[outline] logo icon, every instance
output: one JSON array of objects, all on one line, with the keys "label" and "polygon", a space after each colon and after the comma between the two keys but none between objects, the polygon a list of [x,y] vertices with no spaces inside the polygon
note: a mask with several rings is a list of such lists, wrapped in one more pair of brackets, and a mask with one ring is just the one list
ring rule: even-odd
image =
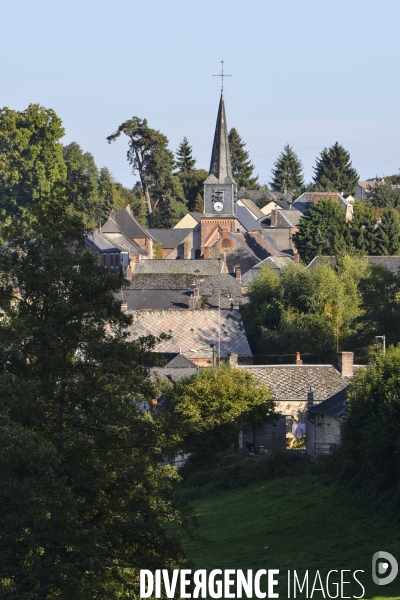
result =
[{"label": "logo icon", "polygon": [[[372,560],[372,576],[373,582],[377,585],[385,585],[389,584],[394,581],[398,573],[398,563],[394,556],[387,552],[379,551],[374,554]],[[386,576],[382,577],[381,576],[386,574]]]}]

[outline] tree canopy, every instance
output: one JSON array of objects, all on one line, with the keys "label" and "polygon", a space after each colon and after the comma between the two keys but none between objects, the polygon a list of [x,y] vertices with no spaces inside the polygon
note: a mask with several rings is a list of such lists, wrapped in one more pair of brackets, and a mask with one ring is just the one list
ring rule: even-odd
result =
[{"label": "tree canopy", "polygon": [[244,150],[246,145],[235,128],[232,128],[229,132],[228,137],[230,152],[231,164],[233,177],[237,184],[238,188],[244,187],[246,189],[258,189],[258,176],[253,176],[254,166],[251,162],[248,151]]},{"label": "tree canopy", "polygon": [[324,148],[321,153],[319,158],[316,159],[316,165],[314,168],[314,182],[318,191],[329,191],[350,194],[354,193],[359,179],[359,175],[352,165],[349,152],[337,142],[329,148]]},{"label": "tree canopy", "polygon": [[139,174],[142,189],[147,206],[149,226],[170,227],[178,221],[186,212],[186,203],[181,185],[178,178],[173,175],[175,162],[173,153],[168,149],[168,138],[159,131],[152,129],[148,126],[147,120],[134,117],[119,126],[116,132],[106,138],[111,143],[124,134],[129,138],[127,157],[133,173]]},{"label": "tree canopy", "polygon": [[175,163],[177,168],[179,172],[187,172],[192,171],[196,163],[196,159],[193,158],[192,153],[192,148],[189,143],[185,136],[176,153],[176,159]]},{"label": "tree canopy", "polygon": [[281,192],[289,191],[298,195],[301,193],[304,186],[303,167],[301,162],[294,151],[289,144],[287,144],[276,161],[272,170],[272,180],[270,183],[272,189]]},{"label": "tree canopy", "polygon": [[61,120],[56,114],[54,110],[45,108],[37,104],[32,104],[26,109],[19,112],[5,107],[0,112],[0,218],[4,221],[9,215],[21,215],[34,206],[45,197],[49,197],[55,186],[65,182],[67,171],[63,158],[63,150],[60,140],[65,135]]}]

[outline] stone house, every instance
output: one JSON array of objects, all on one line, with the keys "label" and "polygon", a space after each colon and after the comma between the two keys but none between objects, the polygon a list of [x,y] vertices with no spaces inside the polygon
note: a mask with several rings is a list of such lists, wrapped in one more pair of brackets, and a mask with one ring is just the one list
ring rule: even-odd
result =
[{"label": "stone house", "polygon": [[346,199],[342,194],[327,192],[305,192],[293,202],[292,207],[304,214],[309,208],[323,199],[329,199],[338,203],[345,213],[346,217],[346,220],[351,221],[353,217],[353,208],[352,201],[355,199],[349,195]]},{"label": "stone house", "polygon": [[308,409],[306,425],[306,440],[307,454],[313,458],[319,455],[330,453],[334,447],[340,444],[341,438],[341,424],[346,408],[346,387],[319,404],[309,404]]},{"label": "stone house", "polygon": [[156,229],[148,229],[151,235],[161,247],[161,258],[166,259],[193,259],[200,258],[200,227],[198,224],[193,228]]}]

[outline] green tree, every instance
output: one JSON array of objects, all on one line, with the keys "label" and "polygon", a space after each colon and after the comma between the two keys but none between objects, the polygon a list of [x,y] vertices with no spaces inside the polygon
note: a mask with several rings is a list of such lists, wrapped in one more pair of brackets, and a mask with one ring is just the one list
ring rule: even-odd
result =
[{"label": "green tree", "polygon": [[351,222],[351,229],[350,229],[354,247],[357,252],[362,255],[374,255],[378,253],[377,244],[377,237],[376,232],[378,216],[377,215],[376,210],[369,201],[360,201],[356,200],[353,205],[353,218]]},{"label": "green tree", "polygon": [[[182,550],[177,540],[166,531],[167,522],[180,520],[173,499],[172,481],[176,476],[174,470],[161,464],[166,446],[162,420],[156,420],[142,407],[154,396],[145,365],[155,340],[151,337],[129,342],[127,328],[132,318],[121,311],[115,294],[123,282],[121,276],[98,266],[96,256],[83,251],[83,224],[65,197],[54,197],[40,203],[35,211],[34,227],[28,230],[19,220],[9,226],[6,244],[0,250],[0,391],[2,406],[0,455],[7,483],[0,492],[2,507],[0,547],[0,568],[7,576],[0,579],[0,596],[49,598],[134,598],[138,568],[171,568],[182,563]],[[18,513],[19,502],[24,509]]]},{"label": "green tree", "polygon": [[193,209],[194,212],[203,213],[204,209],[204,199],[203,197],[199,192],[196,197]]},{"label": "green tree", "polygon": [[314,168],[314,181],[319,191],[329,191],[350,194],[354,193],[359,179],[359,175],[352,165],[349,152],[337,142],[333,146],[324,149],[316,160],[316,165]]},{"label": "green tree", "polygon": [[251,429],[258,424],[265,422],[272,422],[276,416],[272,395],[268,387],[260,383],[247,371],[223,365],[219,368],[210,368],[199,370],[193,375],[183,378],[167,389],[165,393],[167,401],[166,418],[172,426],[172,431],[180,431],[180,441],[177,448],[181,451],[191,453],[193,460],[204,460],[213,455],[232,447],[237,447],[239,430],[243,428]]},{"label": "green tree", "polygon": [[391,181],[386,180],[383,182],[376,177],[376,181],[371,181],[371,184],[368,189],[368,199],[372,205],[378,208],[395,208],[400,206],[400,190],[396,188],[393,188]]},{"label": "green tree", "polygon": [[196,205],[197,196],[200,195],[202,207],[201,211],[196,211],[197,212],[203,212],[203,204],[204,182],[208,176],[208,171],[201,169],[194,169],[188,172],[186,171],[179,172],[177,175],[182,186],[184,195],[187,201],[189,211],[195,211],[195,203]]},{"label": "green tree", "polygon": [[341,452],[344,475],[359,490],[364,490],[369,497],[379,502],[382,508],[382,501],[387,509],[398,514],[400,507],[400,440],[398,434],[400,423],[400,346],[389,348],[386,355],[380,353],[367,369],[360,369],[353,379],[347,391],[347,416],[343,423]]},{"label": "green tree", "polygon": [[66,168],[63,158],[63,148],[59,140],[65,135],[61,120],[52,109],[47,109],[37,104],[32,104],[26,109],[20,112],[4,107],[0,112],[0,218],[4,221],[8,215],[21,215],[50,194],[56,185],[65,182],[66,174]]},{"label": "green tree", "polygon": [[232,172],[234,178],[239,188],[243,187],[248,190],[253,189],[258,189],[258,176],[253,176],[254,166],[250,160],[248,151],[244,150],[246,145],[235,128],[232,128],[228,135]]},{"label": "green tree", "polygon": [[301,162],[296,154],[289,144],[287,144],[276,161],[272,170],[272,180],[270,183],[272,189],[280,192],[290,191],[298,195],[300,194],[304,186],[303,171],[303,167]]},{"label": "green tree", "polygon": [[301,218],[299,224],[299,230],[293,237],[293,241],[302,259],[308,263],[317,255],[341,255],[351,251],[352,247],[350,230],[346,222],[345,214],[339,204],[329,199],[321,199],[318,203],[314,204]]},{"label": "green tree", "polygon": [[102,213],[100,203],[98,185],[98,170],[93,157],[89,152],[83,152],[81,148],[76,142],[73,142],[63,148],[63,156],[67,171],[66,187],[70,204],[74,206],[85,218],[87,226],[93,226],[100,220]]},{"label": "green tree", "polygon": [[398,213],[393,208],[383,209],[377,231],[377,242],[378,254],[383,255],[396,255],[400,254],[400,221]]},{"label": "green tree", "polygon": [[176,162],[175,160],[176,168],[181,172],[188,172],[192,171],[196,163],[196,159],[193,158],[192,153],[192,148],[189,143],[185,136],[176,153]]},{"label": "green tree", "polygon": [[177,177],[174,177],[173,172],[175,162],[173,153],[168,149],[168,138],[160,132],[149,127],[146,119],[141,119],[136,116],[121,124],[115,133],[107,137],[109,143],[115,141],[121,134],[125,134],[129,139],[128,146],[128,161],[132,168],[132,173],[139,173],[142,190],[147,205],[149,226],[169,227],[177,222],[186,212],[186,203],[181,185]]}]

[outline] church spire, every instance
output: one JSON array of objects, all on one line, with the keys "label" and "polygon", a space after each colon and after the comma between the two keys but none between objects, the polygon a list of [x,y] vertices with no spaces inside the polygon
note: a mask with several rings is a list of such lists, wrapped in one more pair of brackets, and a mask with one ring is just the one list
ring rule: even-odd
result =
[{"label": "church spire", "polygon": [[232,175],[229,145],[223,92],[222,90],[216,125],[209,175],[213,175],[220,183],[230,183],[234,182]]}]

